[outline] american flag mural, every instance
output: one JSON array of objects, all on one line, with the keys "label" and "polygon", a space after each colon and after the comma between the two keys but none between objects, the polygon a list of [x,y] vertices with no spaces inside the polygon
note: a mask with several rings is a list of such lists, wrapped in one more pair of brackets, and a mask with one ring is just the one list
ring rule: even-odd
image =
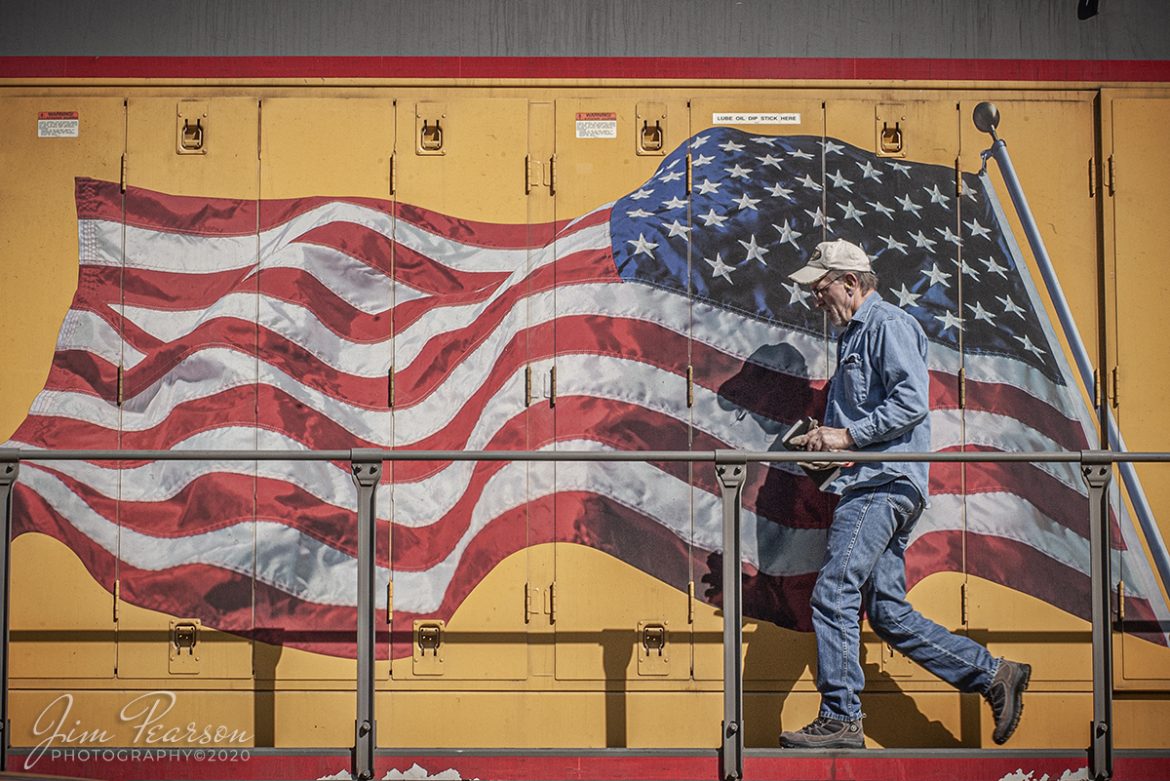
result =
[{"label": "american flag mural", "polygon": [[[673,151],[638,190],[563,224],[536,226],[475,223],[414,205],[347,198],[243,201],[175,196],[86,179],[76,181],[81,266],[77,294],[62,326],[49,379],[9,446],[71,448],[717,449],[777,450],[779,433],[801,415],[821,416],[833,338],[808,294],[787,279],[824,238],[847,238],[873,257],[882,296],[917,317],[929,338],[935,450],[1082,450],[1092,441],[1093,422],[986,177],[910,161],[881,158],[831,138],[757,135],[712,127]],[[312,639],[353,631],[356,600],[355,492],[345,463],[76,463],[25,463],[14,495],[17,530],[47,533],[65,542],[103,584],[117,567],[123,600],[260,639],[277,627],[292,644],[335,656],[353,654],[353,643]],[[415,618],[447,618],[500,560],[528,545],[556,541],[590,545],[681,589],[691,579],[710,583],[707,598],[718,602],[719,496],[712,470],[675,465],[559,464],[555,471],[529,472],[523,463],[399,463],[386,470],[378,499],[380,600],[394,578],[395,629],[408,632]],[[1087,493],[1075,464],[934,466],[931,471],[932,505],[920,522],[907,556],[910,582],[963,567],[963,534],[967,571],[1087,617],[1089,606]],[[745,612],[790,628],[810,629],[808,598],[821,560],[832,503],[792,466],[753,467],[744,496]],[[1125,572],[1128,618],[1170,619],[1126,508],[1114,507],[1115,573]],[[526,366],[541,378],[556,363],[557,403],[525,405]],[[555,524],[528,524],[528,510],[541,501],[555,508]],[[694,368],[693,407],[683,392],[688,365]],[[389,405],[387,375],[393,365],[395,404]],[[966,375],[965,406],[960,409],[959,369]]]}]

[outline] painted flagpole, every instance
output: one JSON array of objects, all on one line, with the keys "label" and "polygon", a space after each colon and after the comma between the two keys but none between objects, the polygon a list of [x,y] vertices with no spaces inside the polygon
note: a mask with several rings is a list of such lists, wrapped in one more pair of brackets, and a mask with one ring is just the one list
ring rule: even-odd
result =
[{"label": "painted flagpole", "polygon": [[[996,135],[995,130],[999,117],[998,112],[991,103],[980,103],[975,110],[975,124],[981,131],[989,133],[993,139],[992,146],[980,154],[986,164],[987,157],[995,158],[1037,262],[1042,277],[1077,365],[1081,380],[1089,396],[1093,396],[1093,370],[1086,348],[1077,328],[1061,286],[1009,156],[1005,142]],[[1118,467],[1165,590],[1170,591],[1170,555],[1137,477],[1134,464],[1130,462],[1119,462]],[[1120,452],[1128,451],[1112,414],[1107,410],[1107,444],[1114,443]]]}]

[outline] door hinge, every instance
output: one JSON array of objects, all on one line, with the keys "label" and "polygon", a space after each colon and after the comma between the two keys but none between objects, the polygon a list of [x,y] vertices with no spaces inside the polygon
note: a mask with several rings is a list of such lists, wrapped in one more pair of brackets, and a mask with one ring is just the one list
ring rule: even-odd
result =
[{"label": "door hinge", "polygon": [[965,409],[966,396],[965,367],[960,367],[957,378],[958,382],[958,405],[960,409]]},{"label": "door hinge", "polygon": [[1119,405],[1119,366],[1114,366],[1111,371],[1111,387],[1110,391],[1111,401],[1112,408],[1117,408]]},{"label": "door hinge", "polygon": [[124,194],[126,191],[126,154],[122,153],[120,160],[120,192]]},{"label": "door hinge", "polygon": [[556,367],[555,365],[550,368],[549,374],[550,380],[549,403],[549,407],[555,407],[557,394],[557,378]]},{"label": "door hinge", "polygon": [[960,606],[961,616],[960,623],[965,626],[968,624],[968,583],[962,583],[960,589],[961,604]]},{"label": "door hinge", "polygon": [[693,365],[688,365],[686,375],[686,406],[689,408],[693,408],[694,404],[694,393],[693,378],[694,374]]},{"label": "door hinge", "polygon": [[693,624],[695,617],[695,584],[693,580],[688,582],[688,587],[687,591],[688,595],[688,604],[687,608],[688,624]]},{"label": "door hinge", "polygon": [[393,624],[394,585],[392,580],[387,582],[386,622],[388,626]]},{"label": "door hinge", "polygon": [[527,195],[531,193],[533,177],[533,162],[530,155],[526,155],[524,160],[525,178],[524,192]]},{"label": "door hinge", "polygon": [[1108,169],[1107,182],[1108,194],[1111,196],[1115,195],[1115,169],[1114,158],[1111,154],[1108,159]]},{"label": "door hinge", "polygon": [[686,191],[689,199],[691,198],[693,184],[692,175],[692,155],[689,151],[686,156]]},{"label": "door hinge", "polygon": [[1125,586],[1123,580],[1119,580],[1117,592],[1117,620],[1120,622],[1125,620]]},{"label": "door hinge", "polygon": [[532,401],[532,369],[531,365],[526,365],[525,368],[524,393],[524,405],[526,408],[530,406]]},{"label": "door hinge", "polygon": [[116,389],[116,404],[119,408],[122,406],[124,397],[124,369],[122,365],[117,366]]},{"label": "door hinge", "polygon": [[1101,388],[1099,371],[1094,368],[1092,376],[1092,400],[1094,408],[1099,408],[1101,405]]},{"label": "door hinge", "polygon": [[556,164],[557,162],[556,156],[554,153],[549,159],[549,177],[548,181],[549,195],[555,195],[557,187],[557,176],[556,172],[557,168]]},{"label": "door hinge", "polygon": [[393,366],[390,366],[387,373],[387,400],[388,408],[393,408],[395,403],[395,371]]},{"label": "door hinge", "polygon": [[113,594],[113,622],[118,623],[120,615],[119,611],[120,595],[120,579],[114,581]]},{"label": "door hinge", "polygon": [[1087,167],[1088,175],[1088,194],[1091,199],[1096,196],[1096,178],[1095,163],[1093,158],[1089,158]]},{"label": "door hinge", "polygon": [[960,159],[956,156],[954,163],[955,189],[954,195],[958,198],[963,195],[963,184],[960,165]]},{"label": "door hinge", "polygon": [[391,153],[389,157],[389,180],[388,187],[390,196],[396,194],[396,153]]}]

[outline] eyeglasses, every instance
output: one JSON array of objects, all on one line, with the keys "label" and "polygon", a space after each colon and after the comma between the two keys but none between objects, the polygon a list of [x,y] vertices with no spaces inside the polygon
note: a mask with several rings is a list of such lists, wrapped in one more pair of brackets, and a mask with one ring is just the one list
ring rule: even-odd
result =
[{"label": "eyeglasses", "polygon": [[826,283],[810,289],[810,291],[815,298],[820,299],[831,286],[837,282],[841,281],[842,277],[836,277]]}]

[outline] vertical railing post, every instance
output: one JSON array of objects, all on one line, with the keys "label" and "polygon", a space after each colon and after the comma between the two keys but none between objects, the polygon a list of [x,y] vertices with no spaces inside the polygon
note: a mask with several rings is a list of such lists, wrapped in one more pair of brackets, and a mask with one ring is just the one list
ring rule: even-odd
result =
[{"label": "vertical railing post", "polygon": [[1112,602],[1111,543],[1108,500],[1106,489],[1111,479],[1112,454],[1105,451],[1083,451],[1081,455],[1081,471],[1088,488],[1089,502],[1092,644],[1093,714],[1089,752],[1092,778],[1096,781],[1108,781],[1112,776],[1113,757],[1112,718],[1113,653],[1111,632]]},{"label": "vertical railing post", "polygon": [[743,733],[742,611],[741,499],[747,469],[745,456],[737,451],[720,450],[715,453],[716,472],[720,483],[722,497],[723,561],[722,571],[723,613],[723,673],[724,689],[720,760],[720,776],[723,781],[735,781],[743,778],[744,737]]},{"label": "vertical railing post", "polygon": [[12,487],[19,473],[19,452],[13,449],[0,449],[0,533],[4,534],[0,548],[0,582],[4,591],[0,600],[0,693],[0,771],[7,770],[7,753],[10,745],[9,714],[8,708],[9,694],[8,662],[9,658],[9,594],[11,533],[12,529],[11,510]]},{"label": "vertical railing post", "polygon": [[376,491],[382,472],[381,450],[355,449],[351,451],[351,468],[358,495],[357,655],[357,707],[353,756],[353,778],[362,780],[373,779],[376,742],[374,649],[375,633],[375,611],[374,592],[376,568],[375,560],[376,540]]}]

